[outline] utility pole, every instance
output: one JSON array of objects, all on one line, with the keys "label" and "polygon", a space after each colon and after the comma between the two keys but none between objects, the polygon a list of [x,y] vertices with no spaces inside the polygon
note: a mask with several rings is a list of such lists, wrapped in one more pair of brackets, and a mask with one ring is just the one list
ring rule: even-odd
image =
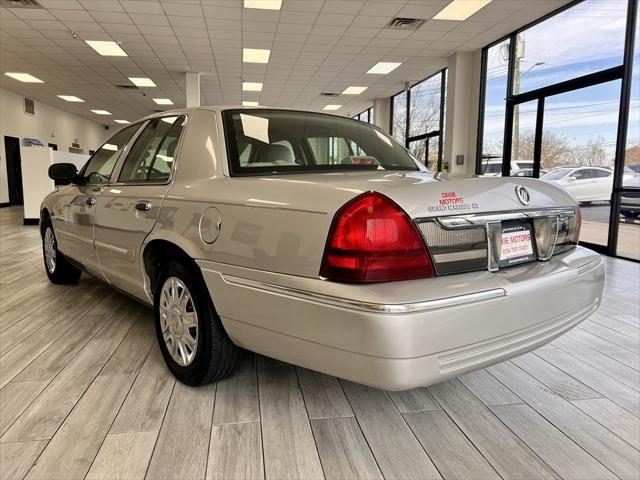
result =
[{"label": "utility pole", "polygon": [[[521,68],[521,60],[524,55],[524,39],[522,35],[516,35],[516,40],[514,64],[514,95],[520,94]],[[520,114],[519,109],[519,103],[514,106],[513,134],[512,149],[512,154],[511,159],[520,160],[520,141],[519,134],[520,130],[519,125]]]}]

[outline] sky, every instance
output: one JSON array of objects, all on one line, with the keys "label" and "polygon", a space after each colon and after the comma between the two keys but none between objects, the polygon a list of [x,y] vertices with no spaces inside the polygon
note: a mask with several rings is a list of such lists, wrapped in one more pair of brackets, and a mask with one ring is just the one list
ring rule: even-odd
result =
[{"label": "sky", "polygon": [[[524,92],[622,64],[627,0],[587,0],[525,31],[521,37],[520,47],[522,52],[520,91]],[[613,160],[617,130],[621,80],[615,81],[547,98],[545,103],[544,132],[551,132],[565,136],[573,146],[583,145],[599,136],[603,137],[608,159]],[[487,90],[485,106],[485,143],[502,143],[507,70],[506,49],[496,45],[489,52]],[[640,75],[638,38],[636,34],[630,120],[628,130],[628,145],[640,143]],[[520,105],[520,125],[523,132],[534,129],[536,118],[536,102]]]}]

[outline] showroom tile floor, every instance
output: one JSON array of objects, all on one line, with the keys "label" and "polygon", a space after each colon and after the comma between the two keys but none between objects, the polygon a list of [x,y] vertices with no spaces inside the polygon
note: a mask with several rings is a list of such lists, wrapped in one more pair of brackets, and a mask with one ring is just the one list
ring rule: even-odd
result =
[{"label": "showroom tile floor", "polygon": [[577,328],[537,352],[440,384],[397,394],[372,389],[247,353],[231,379],[198,390],[176,383],[163,364],[155,339],[151,311],[85,275],[77,286],[54,286],[47,281],[42,265],[38,228],[21,226],[21,210],[3,208],[0,213],[0,478],[178,478],[182,479],[219,478],[473,478],[608,478],[637,479],[640,473],[640,329],[639,312],[640,264],[609,258],[606,293],[601,309]]}]

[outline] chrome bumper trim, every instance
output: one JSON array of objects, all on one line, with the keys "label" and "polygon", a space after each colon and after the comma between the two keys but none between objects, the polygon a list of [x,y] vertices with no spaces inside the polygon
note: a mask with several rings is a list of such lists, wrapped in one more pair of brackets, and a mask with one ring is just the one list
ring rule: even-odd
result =
[{"label": "chrome bumper trim", "polygon": [[499,298],[507,296],[506,290],[499,288],[474,293],[431,300],[418,302],[395,304],[388,304],[372,303],[332,296],[289,287],[251,280],[234,276],[222,274],[222,277],[227,283],[253,289],[268,291],[276,294],[294,297],[304,300],[312,301],[338,307],[383,314],[402,314],[415,313],[438,309],[453,307],[466,304]]}]

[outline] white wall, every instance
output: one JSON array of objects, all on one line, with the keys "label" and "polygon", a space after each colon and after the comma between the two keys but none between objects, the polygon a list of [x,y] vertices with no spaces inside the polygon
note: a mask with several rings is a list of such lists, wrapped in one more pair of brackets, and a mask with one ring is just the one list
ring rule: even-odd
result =
[{"label": "white wall", "polygon": [[[84,151],[95,150],[115,129],[106,130],[103,125],[37,101],[35,103],[35,116],[25,114],[23,110],[23,96],[7,90],[0,89],[0,203],[9,202],[4,141],[4,135],[21,138],[35,138],[40,140],[45,146],[49,143],[56,143],[60,151],[67,151],[76,138]],[[28,166],[23,159],[22,166],[23,176],[28,174]]]},{"label": "white wall", "polygon": [[[458,176],[473,176],[475,172],[475,163],[481,74],[481,50],[473,52],[457,52],[448,58],[446,118],[445,117],[446,131],[443,161],[449,162],[450,174]],[[456,165],[456,155],[464,155],[464,166]]]}]

